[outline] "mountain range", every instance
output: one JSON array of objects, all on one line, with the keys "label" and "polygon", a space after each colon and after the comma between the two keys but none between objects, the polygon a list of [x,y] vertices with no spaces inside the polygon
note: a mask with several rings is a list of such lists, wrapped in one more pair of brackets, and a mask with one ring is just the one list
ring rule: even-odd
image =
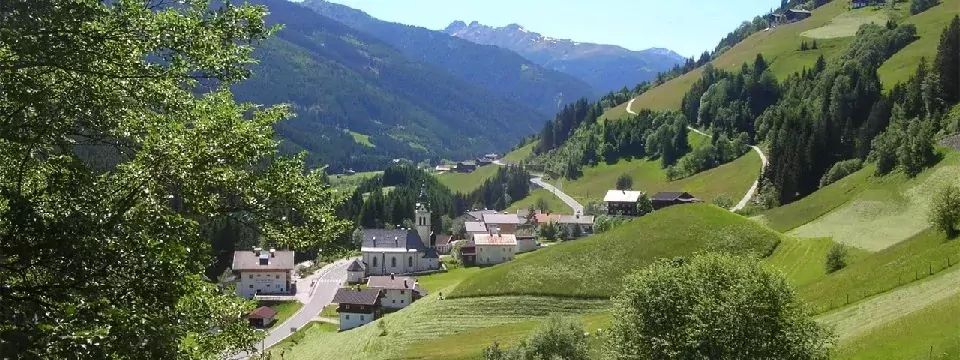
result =
[{"label": "mountain range", "polygon": [[597,90],[604,93],[626,87],[631,88],[641,82],[654,79],[658,73],[668,70],[685,61],[684,57],[668,49],[653,48],[635,52],[619,46],[578,42],[566,39],[554,39],[528,30],[517,24],[511,24],[504,27],[491,27],[474,21],[468,24],[462,21],[454,21],[442,32],[480,44],[492,45],[511,50],[540,65],[572,75],[584,80]]},{"label": "mountain range", "polygon": [[585,97],[591,98],[599,93],[591,85],[575,76],[545,67],[525,58],[510,50],[498,47],[482,45],[437,31],[424,28],[379,20],[362,11],[323,0],[306,0],[303,4],[318,13],[338,21],[354,29],[373,36],[395,48],[412,60],[431,64],[443,68],[466,81],[507,99],[526,105],[551,116],[559,111],[562,105]]},{"label": "mountain range", "polygon": [[232,87],[237,99],[267,105],[290,102],[297,117],[278,124],[276,129],[284,151],[308,151],[308,163],[314,166],[328,165],[333,172],[351,168],[358,170],[382,169],[395,158],[406,158],[414,161],[469,158],[485,152],[505,150],[540,127],[548,119],[545,114],[519,102],[491,92],[436,65],[409,58],[389,44],[374,36],[354,29],[300,5],[283,0],[253,0],[249,3],[266,5],[270,12],[266,20],[268,24],[284,24],[284,28],[258,46],[253,56],[260,62],[251,68],[253,77]]}]

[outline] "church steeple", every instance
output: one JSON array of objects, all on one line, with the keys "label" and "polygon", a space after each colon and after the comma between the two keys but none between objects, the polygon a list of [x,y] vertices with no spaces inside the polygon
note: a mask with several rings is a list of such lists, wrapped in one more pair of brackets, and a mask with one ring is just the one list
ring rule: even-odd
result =
[{"label": "church steeple", "polygon": [[416,229],[424,246],[428,248],[432,246],[431,241],[431,215],[425,192],[425,185],[422,185],[419,199],[415,209],[415,217]]}]

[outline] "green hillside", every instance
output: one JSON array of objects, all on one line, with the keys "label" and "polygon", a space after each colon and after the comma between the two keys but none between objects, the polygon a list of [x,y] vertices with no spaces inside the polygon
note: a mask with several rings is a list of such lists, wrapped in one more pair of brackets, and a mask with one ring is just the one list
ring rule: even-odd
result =
[{"label": "green hillside", "polygon": [[550,191],[543,189],[532,190],[529,196],[512,204],[507,210],[512,212],[518,210],[525,209],[536,206],[539,199],[542,199],[547,205],[547,211],[555,213],[566,213],[568,214],[572,212],[571,208]]},{"label": "green hillside", "polygon": [[[848,1],[835,0],[813,11],[813,16],[802,21],[755,33],[710,62],[718,69],[736,70],[745,62],[752,62],[758,53],[763,55],[775,76],[780,79],[805,67],[811,67],[821,54],[828,59],[842,52],[850,44],[858,26],[870,22],[882,23],[888,19],[902,19],[903,24],[915,24],[920,38],[886,61],[879,70],[879,75],[887,88],[898,82],[905,81],[915,70],[920,58],[924,56],[929,60],[934,57],[941,32],[957,12],[960,0],[945,0],[939,5],[917,15],[909,16],[907,3],[898,4],[896,10],[889,10],[884,7],[869,7],[850,10]],[[655,109],[678,109],[683,96],[703,73],[701,68],[671,80],[646,92],[635,99],[632,105],[634,111],[644,108]],[[626,115],[626,104],[622,104],[605,112],[604,118],[616,119]],[[815,38],[818,43],[818,50],[797,51],[801,42],[812,42]]]},{"label": "green hillside", "polygon": [[739,253],[769,254],[782,238],[778,233],[723,209],[708,204],[698,204],[672,207],[649,214],[608,232],[548,247],[516,260],[489,268],[464,281],[451,293],[451,297],[468,297],[514,295],[546,295],[583,298],[608,298],[620,290],[621,278],[657,259],[691,255],[696,252],[712,250]]},{"label": "green hillside", "polygon": [[[498,165],[487,165],[489,166],[478,167],[474,172],[468,173],[461,173],[451,172],[437,175],[440,182],[455,192],[467,194],[481,186],[484,181],[494,176]],[[535,143],[531,143],[505,154],[503,158],[509,162],[517,163],[529,156],[532,152]],[[514,199],[515,201],[521,199]]]},{"label": "green hillside", "polygon": [[[256,0],[251,3],[266,5],[269,10],[267,25],[284,24],[283,29],[256,48],[252,56],[260,62],[251,66],[252,78],[231,87],[238,100],[268,105],[289,102],[297,117],[277,124],[277,134],[284,139],[283,150],[289,152],[305,150],[311,166],[329,165],[331,171],[338,172],[350,168],[359,171],[383,169],[395,158],[406,158],[415,161],[439,158],[461,159],[492,151],[500,151],[535,131],[548,117],[522,103],[511,101],[458,77],[441,67],[411,59],[384,41],[321,15],[299,4],[281,0]],[[353,133],[369,136],[357,139]]]}]

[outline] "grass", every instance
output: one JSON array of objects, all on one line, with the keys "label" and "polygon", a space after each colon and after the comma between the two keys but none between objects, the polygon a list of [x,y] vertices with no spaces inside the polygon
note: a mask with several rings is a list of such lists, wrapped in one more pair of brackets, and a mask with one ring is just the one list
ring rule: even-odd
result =
[{"label": "grass", "polygon": [[[496,327],[501,325],[527,323],[534,321],[541,321],[551,314],[576,315],[595,314],[609,309],[609,300],[583,300],[525,296],[513,297],[476,298],[438,300],[435,294],[431,294],[400,311],[389,314],[373,323],[344,332],[336,333],[309,332],[295,345],[285,349],[285,360],[326,359],[410,359],[405,354],[410,347],[446,337],[479,329]],[[384,323],[386,334],[381,337],[380,322]]]},{"label": "grass", "polygon": [[282,323],[287,319],[297,312],[304,305],[297,301],[286,301],[282,302],[268,301],[260,301],[257,306],[267,306],[277,311],[277,315],[275,316],[275,320],[271,325],[270,329]]},{"label": "grass", "polygon": [[[639,159],[623,160],[611,165],[603,163],[593,167],[584,168],[582,176],[575,180],[564,180],[562,190],[582,204],[601,200],[607,191],[615,188],[616,180],[623,173],[629,174],[633,180],[633,188],[651,194],[661,191],[687,191],[708,203],[720,195],[726,195],[735,201],[739,201],[759,175],[761,164],[759,157],[755,152],[751,151],[737,160],[677,181],[668,181],[659,160]],[[690,140],[704,138],[691,132]]]},{"label": "grass", "polygon": [[537,143],[536,141],[519,148],[512,151],[504,156],[503,159],[514,163],[518,163],[524,160],[534,153],[532,152]]},{"label": "grass", "polygon": [[331,186],[335,189],[349,195],[360,182],[378,175],[382,175],[383,171],[370,171],[368,172],[359,172],[351,175],[343,174],[331,174],[329,178]]},{"label": "grass", "polygon": [[925,57],[931,65],[934,60],[942,31],[957,13],[960,8],[960,0],[941,0],[940,4],[924,12],[905,19],[904,23],[917,26],[918,40],[910,44],[889,59],[879,68],[878,73],[883,84],[888,89],[897,83],[906,81],[915,71],[921,57]]},{"label": "grass", "polygon": [[839,242],[871,251],[882,250],[919,233],[928,227],[928,216],[932,195],[946,184],[960,184],[960,152],[941,149],[944,159],[934,167],[926,170],[912,180],[902,174],[898,173],[875,179],[844,204],[808,223],[791,230],[790,235],[801,237],[830,237]]},{"label": "grass", "polygon": [[667,208],[629,222],[613,230],[579,240],[557,244],[537,251],[526,257],[485,269],[464,281],[451,293],[452,297],[520,295],[555,296],[582,298],[607,298],[618,292],[624,277],[658,259],[692,255],[697,252],[712,250],[766,255],[772,251],[781,238],[780,234],[740,216],[712,205],[695,204]]},{"label": "grass", "polygon": [[854,9],[843,13],[837,16],[827,24],[821,27],[805,31],[800,35],[807,37],[819,39],[826,39],[855,36],[861,25],[872,23],[885,24],[887,20],[891,18],[886,7],[879,7],[869,6],[859,9]]},{"label": "grass", "polygon": [[321,334],[336,333],[339,329],[338,325],[321,322],[310,322],[295,333],[269,348],[268,353],[285,353],[295,346],[301,343],[306,338],[317,336]]},{"label": "grass", "polygon": [[538,199],[542,199],[546,202],[548,211],[554,213],[571,213],[572,209],[565,203],[551,192],[544,189],[537,189],[530,192],[530,195],[523,199],[513,203],[507,210],[511,212],[522,209],[526,209],[537,204]]},{"label": "grass", "polygon": [[450,172],[437,175],[440,182],[455,192],[467,194],[478,188],[488,179],[493,177],[496,173],[499,166],[495,165],[487,165],[478,168],[474,171],[470,173],[464,173]]},{"label": "grass", "polygon": [[326,306],[321,310],[321,311],[318,316],[323,317],[336,319],[339,318],[338,308],[338,304],[331,304]]},{"label": "grass", "polygon": [[[801,239],[785,237],[771,256],[763,261],[764,265],[769,269],[780,271],[793,287],[801,287],[815,282],[827,276],[825,265],[826,256],[829,251],[836,243],[828,238]],[[866,257],[870,253],[854,248],[848,248],[848,264],[854,264]]]},{"label": "grass", "polygon": [[960,293],[937,302],[932,305],[840,343],[834,358],[842,360],[880,359],[955,359],[960,357],[960,325]]},{"label": "grass", "polygon": [[370,136],[356,132],[348,130],[349,129],[344,129],[344,131],[351,135],[356,143],[368,147],[372,147],[370,148],[376,147],[370,140]]},{"label": "grass", "polygon": [[843,205],[865,188],[870,186],[870,181],[875,179],[871,176],[875,171],[875,166],[868,166],[863,169],[817,191],[795,202],[768,210],[754,218],[780,232],[787,232],[812,221]]},{"label": "grass", "polygon": [[417,278],[418,284],[431,294],[434,294],[440,292],[449,292],[452,288],[452,287],[469,277],[479,272],[481,268],[472,267],[466,268],[460,267],[452,269],[445,273],[431,274],[432,275],[421,276]]}]

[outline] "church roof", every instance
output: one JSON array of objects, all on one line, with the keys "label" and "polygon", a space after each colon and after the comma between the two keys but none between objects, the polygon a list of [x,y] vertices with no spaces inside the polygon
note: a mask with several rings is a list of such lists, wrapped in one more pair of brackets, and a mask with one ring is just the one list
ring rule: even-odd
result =
[{"label": "church roof", "polygon": [[362,232],[363,239],[362,248],[381,249],[396,249],[413,250],[421,252],[426,250],[417,231],[411,229],[407,230],[403,229],[392,230],[374,229],[364,229]]},{"label": "church roof", "polygon": [[355,272],[364,271],[363,267],[357,259],[354,259],[350,264],[347,269],[348,272]]}]

